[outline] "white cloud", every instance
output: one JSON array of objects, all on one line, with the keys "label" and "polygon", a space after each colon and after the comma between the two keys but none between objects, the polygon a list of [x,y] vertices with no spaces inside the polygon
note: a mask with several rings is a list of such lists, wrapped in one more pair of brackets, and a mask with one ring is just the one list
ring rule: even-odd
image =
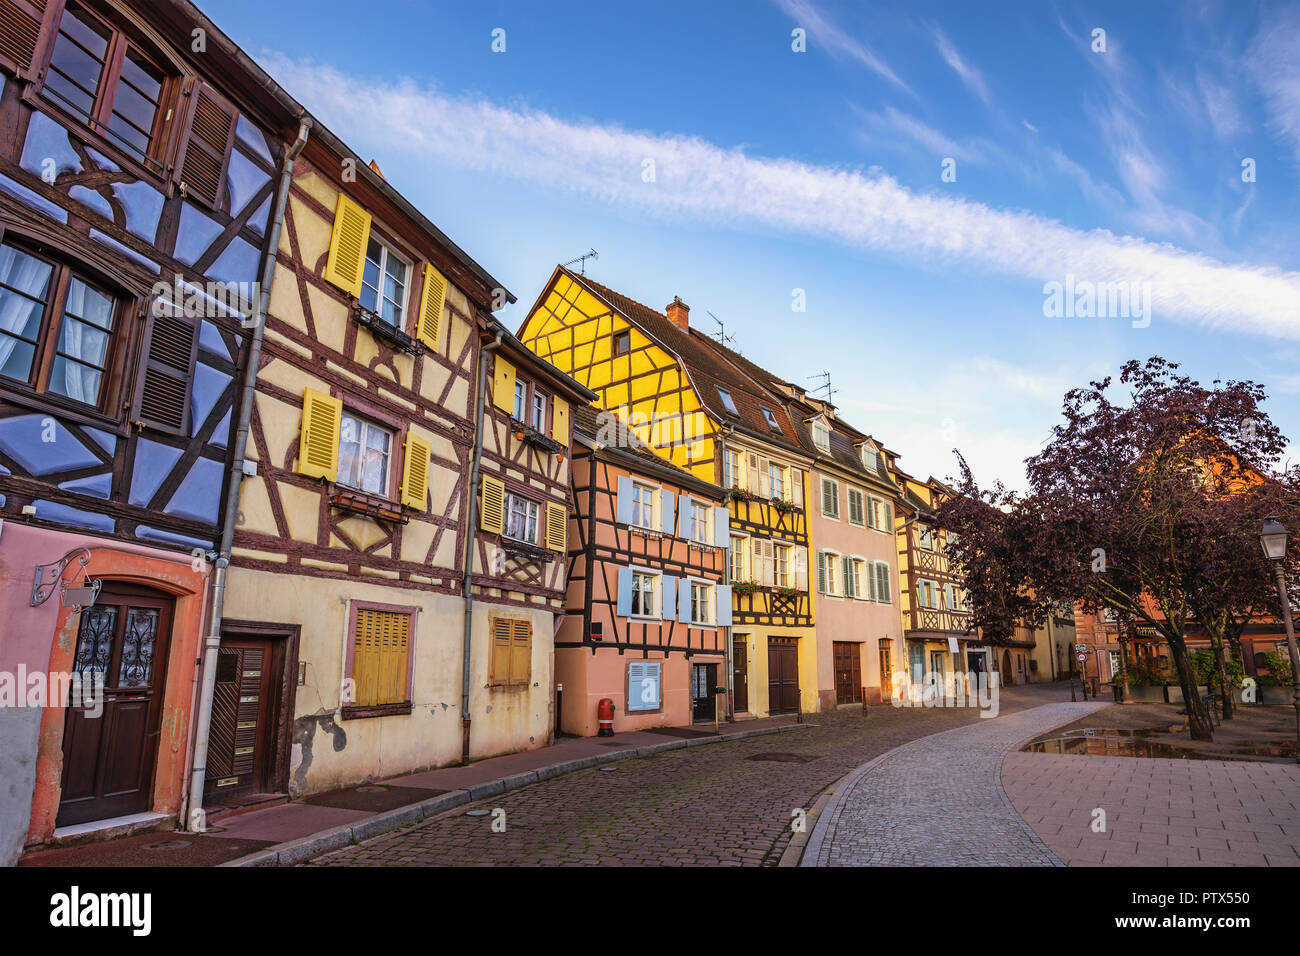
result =
[{"label": "white cloud", "polygon": [[958,75],[966,86],[987,106],[992,106],[991,95],[983,76],[979,70],[966,62],[939,27],[933,27],[933,33],[936,44],[943,59]]},{"label": "white cloud", "polygon": [[1264,96],[1271,125],[1291,146],[1300,160],[1300,9],[1293,6],[1263,15],[1274,17],[1259,31],[1248,59],[1256,82]]},{"label": "white cloud", "polygon": [[[455,98],[409,82],[386,84],[344,75],[333,69],[271,55],[264,59],[268,69],[336,131],[378,153],[402,151],[413,157],[514,177],[666,216],[740,227],[766,226],[876,251],[925,268],[947,271],[960,264],[1039,283],[1071,274],[1094,281],[1151,281],[1154,321],[1176,320],[1213,328],[1300,340],[1300,274],[1266,266],[1226,263],[1175,246],[1102,230],[1081,231],[1029,212],[999,209],[963,199],[908,190],[892,177],[879,172],[821,166],[779,158],[759,158],[697,138],[635,131],[584,121],[571,121],[531,109],[503,107],[480,99]],[[655,160],[656,182],[642,181],[643,160]]]},{"label": "white cloud", "polygon": [[897,87],[911,94],[915,95],[909,86],[895,74],[885,61],[867,46],[828,19],[808,0],[775,0],[777,6],[800,26],[804,28],[815,41],[823,45],[835,57],[846,57],[860,64]]}]

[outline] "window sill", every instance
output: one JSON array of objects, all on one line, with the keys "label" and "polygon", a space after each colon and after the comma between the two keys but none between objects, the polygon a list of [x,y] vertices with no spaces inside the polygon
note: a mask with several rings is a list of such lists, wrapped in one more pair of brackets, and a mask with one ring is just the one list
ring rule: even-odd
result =
[{"label": "window sill", "polygon": [[377,338],[381,339],[400,351],[415,356],[423,355],[425,351],[424,344],[413,338],[400,328],[392,324],[376,313],[363,307],[359,302],[353,305],[352,316],[356,322],[367,329]]},{"label": "window sill", "polygon": [[500,540],[500,546],[507,554],[521,556],[540,562],[548,562],[559,556],[559,552],[551,551],[539,545],[508,537],[503,534]]},{"label": "window sill", "polygon": [[343,511],[396,524],[409,524],[409,515],[407,509],[396,502],[335,483],[329,486],[329,501],[331,506]]},{"label": "window sill", "polygon": [[341,710],[342,719],[346,720],[379,717],[394,715],[408,715],[412,713],[413,706],[411,701],[379,705],[345,705]]},{"label": "window sill", "polygon": [[549,453],[559,454],[566,450],[566,446],[546,435],[543,431],[519,421],[512,416],[511,423],[512,432],[516,437],[524,442]]}]

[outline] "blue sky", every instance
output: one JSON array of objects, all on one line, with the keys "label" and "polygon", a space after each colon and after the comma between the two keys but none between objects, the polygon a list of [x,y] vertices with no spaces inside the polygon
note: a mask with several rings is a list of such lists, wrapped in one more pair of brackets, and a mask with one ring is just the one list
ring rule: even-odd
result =
[{"label": "blue sky", "polygon": [[[902,454],[902,466],[922,476],[955,474],[954,446],[966,454],[981,481],[1023,485],[1022,461],[1046,440],[1066,389],[1114,372],[1127,359],[1162,354],[1198,378],[1251,378],[1269,388],[1269,411],[1300,450],[1300,3],[837,3],[825,0],[725,3],[368,2],[363,9],[329,0],[208,0],[203,10],[328,125],[520,298],[501,317],[516,328],[555,264],[596,248],[591,276],[657,309],[681,295],[696,326],[712,331],[716,313],[745,355],[795,382],[829,370],[842,415]],[[1149,323],[1124,316],[1047,317],[1043,284],[1069,278],[1151,291]],[[497,28],[505,30],[505,53],[491,51]],[[806,312],[792,310],[796,289],[805,290]],[[806,52],[792,50],[796,28],[806,35]],[[1242,181],[1245,159],[1253,160],[1254,182]]]}]

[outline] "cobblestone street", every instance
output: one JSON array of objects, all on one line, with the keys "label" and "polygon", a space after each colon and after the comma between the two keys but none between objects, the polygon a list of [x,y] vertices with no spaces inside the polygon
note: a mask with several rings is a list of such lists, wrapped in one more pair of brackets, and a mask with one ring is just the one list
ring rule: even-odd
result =
[{"label": "cobblestone street", "polygon": [[[866,762],[908,741],[972,723],[999,724],[1010,713],[1058,700],[1068,688],[1036,684],[1002,691],[1000,718],[980,721],[975,709],[919,709],[871,708],[867,717],[855,709],[810,716],[808,730],[674,751],[579,772],[465,806],[428,822],[312,860],[311,865],[348,866],[473,865],[667,865],[776,866],[792,836],[791,817],[796,808],[810,809],[828,787]],[[467,816],[468,810],[505,810],[505,833],[492,832],[493,815]]]}]

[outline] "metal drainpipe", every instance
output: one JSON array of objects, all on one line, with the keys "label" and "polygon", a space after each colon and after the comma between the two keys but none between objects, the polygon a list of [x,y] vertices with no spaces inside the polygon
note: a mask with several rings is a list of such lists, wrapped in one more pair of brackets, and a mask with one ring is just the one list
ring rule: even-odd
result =
[{"label": "metal drainpipe", "polygon": [[475,447],[469,486],[467,529],[464,557],[463,589],[465,606],[462,657],[462,741],[461,764],[466,766],[470,760],[470,690],[473,594],[472,589],[472,573],[477,524],[478,484],[481,468],[486,395],[486,356],[501,346],[503,337],[498,331],[495,342],[481,348],[478,371],[476,420],[475,425]]},{"label": "metal drainpipe", "polygon": [[249,346],[240,410],[222,522],[222,534],[213,577],[211,623],[204,645],[201,669],[202,678],[187,801],[186,826],[190,832],[203,832],[206,828],[202,805],[216,668],[222,623],[226,579],[241,484],[265,322],[274,275],[276,256],[295,159],[305,146],[313,123],[309,117],[301,116],[298,136],[285,155],[262,270],[257,306],[252,318],[253,331]]},{"label": "metal drainpipe", "polygon": [[[735,722],[734,689],[734,671],[732,626],[727,626],[724,630],[725,646],[724,650],[725,684],[727,690],[728,722]],[[721,466],[725,480],[727,445],[727,439],[734,431],[734,426],[729,424],[721,440]],[[731,584],[730,573],[730,537],[724,556],[724,563],[722,579],[724,584]],[[724,506],[729,508],[729,489],[725,489]]]}]

